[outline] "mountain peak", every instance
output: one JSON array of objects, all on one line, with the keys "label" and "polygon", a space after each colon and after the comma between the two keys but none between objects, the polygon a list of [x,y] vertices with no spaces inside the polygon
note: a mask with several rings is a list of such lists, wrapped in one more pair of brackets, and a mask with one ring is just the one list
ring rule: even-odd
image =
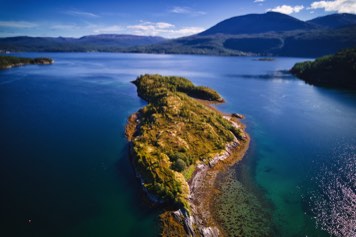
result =
[{"label": "mountain peak", "polygon": [[326,28],[338,28],[342,27],[356,24],[356,14],[342,13],[340,14],[333,14],[325,16],[318,17],[308,21],[306,22],[310,23]]},{"label": "mountain peak", "polygon": [[214,26],[198,35],[228,34],[234,35],[239,34],[254,34],[270,32],[290,31],[295,30],[303,30],[316,28],[313,24],[307,23],[297,19],[291,16],[287,15],[277,12],[270,11],[262,14],[251,14],[233,17],[229,19],[223,21]]}]

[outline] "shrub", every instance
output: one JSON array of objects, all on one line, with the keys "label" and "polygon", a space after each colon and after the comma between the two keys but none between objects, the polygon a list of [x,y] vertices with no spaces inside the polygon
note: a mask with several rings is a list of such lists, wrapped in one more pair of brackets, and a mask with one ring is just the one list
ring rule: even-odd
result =
[{"label": "shrub", "polygon": [[174,163],[172,167],[175,170],[179,172],[180,172],[186,169],[187,167],[186,163],[181,159],[177,159]]}]

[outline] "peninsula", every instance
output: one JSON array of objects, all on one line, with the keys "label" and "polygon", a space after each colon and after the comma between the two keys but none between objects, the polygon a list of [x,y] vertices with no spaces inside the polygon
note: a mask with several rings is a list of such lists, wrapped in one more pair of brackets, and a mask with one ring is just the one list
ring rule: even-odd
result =
[{"label": "peninsula", "polygon": [[225,100],[215,91],[209,88],[195,85],[187,79],[179,77],[155,75],[142,75],[132,82],[137,86],[138,95],[149,103],[144,107],[129,117],[126,129],[126,134],[130,144],[130,152],[133,166],[147,196],[152,202],[162,204],[166,210],[161,216],[163,236],[216,236],[223,232],[216,222],[210,209],[211,198],[213,194],[212,189],[217,173],[228,164],[232,164],[242,157],[248,146],[249,138],[236,116],[224,115],[209,105],[212,103],[220,103]]},{"label": "peninsula", "polygon": [[53,59],[47,58],[28,58],[9,56],[0,56],[0,69],[6,69],[14,67],[26,65],[31,64],[41,64],[39,65],[51,64],[54,62]]},{"label": "peninsula", "polygon": [[300,78],[306,82],[310,84],[321,86],[341,88],[350,89],[356,89],[356,48],[351,48],[340,51],[334,55],[330,55],[318,58],[314,62],[309,61],[298,63],[294,65],[290,72]]}]

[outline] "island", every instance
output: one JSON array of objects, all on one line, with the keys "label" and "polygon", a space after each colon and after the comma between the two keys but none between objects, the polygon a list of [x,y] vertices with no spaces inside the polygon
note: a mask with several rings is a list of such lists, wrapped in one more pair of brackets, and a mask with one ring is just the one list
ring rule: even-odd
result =
[{"label": "island", "polygon": [[341,88],[350,89],[356,89],[356,48],[351,48],[340,51],[334,55],[330,55],[318,58],[314,61],[309,61],[298,63],[294,65],[290,72],[303,80],[308,83],[314,85],[329,87]]},{"label": "island", "polygon": [[53,59],[49,58],[27,58],[11,56],[0,56],[0,69],[5,69],[31,64],[37,64],[44,65],[51,64],[55,61]]},{"label": "island", "polygon": [[147,197],[150,201],[163,207],[165,211],[161,214],[162,236],[220,236],[224,232],[219,225],[210,210],[213,194],[214,182],[219,171],[236,162],[243,157],[249,143],[249,136],[244,132],[244,127],[239,121],[240,116],[223,114],[211,104],[224,102],[223,98],[215,91],[207,87],[201,86],[196,86],[190,81],[182,77],[153,75],[146,74],[138,77],[133,83],[137,86],[138,95],[149,103],[145,107],[130,116],[126,128],[126,135],[129,141],[130,157],[137,176]]}]

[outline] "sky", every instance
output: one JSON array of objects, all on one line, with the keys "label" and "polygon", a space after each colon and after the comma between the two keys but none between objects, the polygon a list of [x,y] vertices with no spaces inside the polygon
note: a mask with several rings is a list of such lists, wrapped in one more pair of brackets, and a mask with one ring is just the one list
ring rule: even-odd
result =
[{"label": "sky", "polygon": [[302,20],[308,20],[316,17],[334,13],[351,13],[356,14],[356,0],[235,0],[116,0],[62,0],[58,1],[44,0],[0,0],[0,37],[21,36],[19,35],[54,37],[80,37],[85,35],[106,34],[128,34],[158,36],[169,38],[174,38],[196,34],[216,24],[221,21],[231,17],[253,13],[263,13],[269,11],[275,11],[287,14]]}]

